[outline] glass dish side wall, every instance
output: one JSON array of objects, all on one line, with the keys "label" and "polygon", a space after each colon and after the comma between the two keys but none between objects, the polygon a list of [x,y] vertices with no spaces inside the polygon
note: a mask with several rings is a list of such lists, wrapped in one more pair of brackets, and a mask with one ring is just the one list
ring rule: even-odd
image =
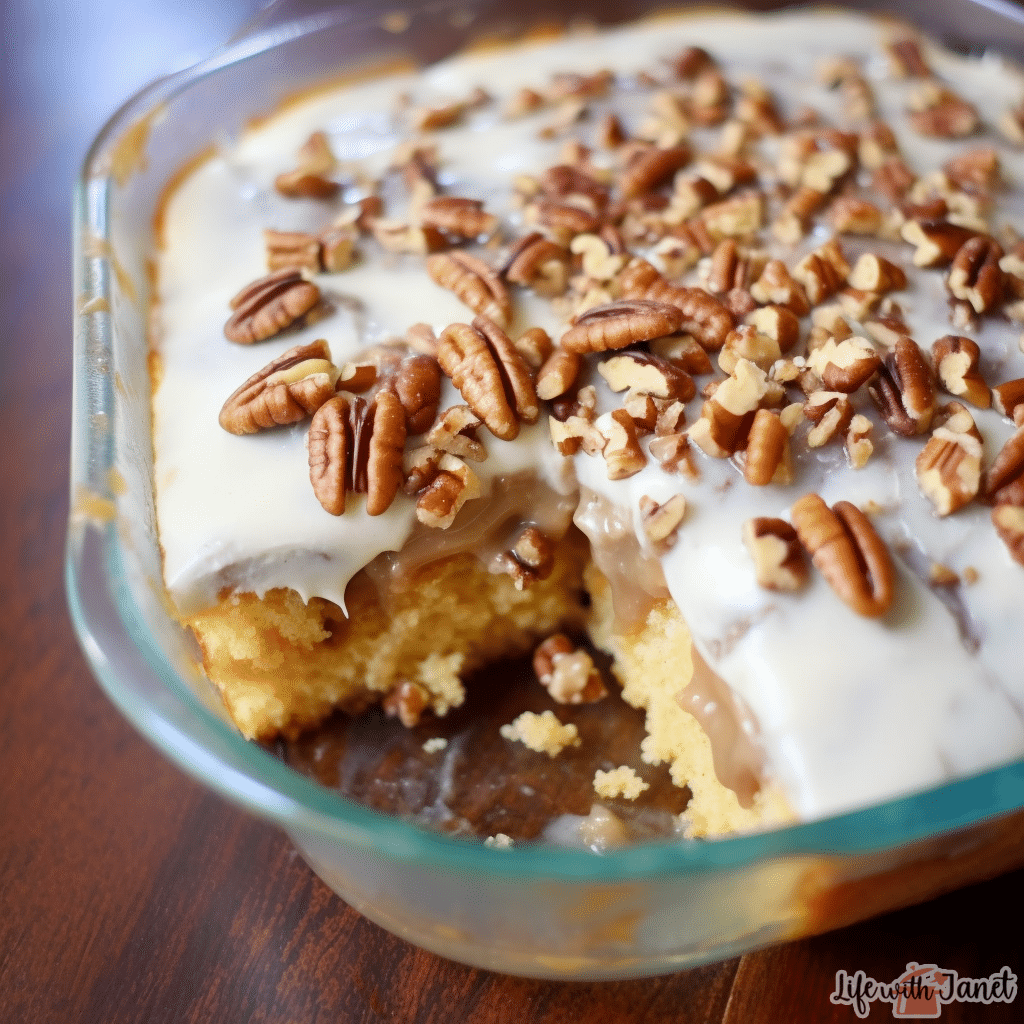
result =
[{"label": "glass dish side wall", "polygon": [[[244,39],[199,67],[148,88],[114,117],[90,154],[77,198],[75,402],[73,452],[73,499],[68,566],[70,601],[83,646],[110,696],[136,725],[181,766],[232,800],[284,826],[317,872],[351,904],[399,935],[455,959],[513,973],[559,977],[623,977],[674,970],[902,905],[1024,862],[1021,815],[997,816],[1024,805],[1024,764],[828,822],[717,843],[640,848],[600,857],[574,851],[493,851],[429,835],[352,805],[293,774],[226,726],[219,701],[196,667],[194,650],[165,607],[152,507],[147,325],[154,218],[164,186],[190,158],[236,133],[286,97],[342,71],[356,71],[404,57],[420,63],[440,58],[478,35],[510,28],[512,19],[498,4],[481,4],[467,22],[465,5],[435,4],[414,15],[401,35],[340,9]],[[1024,20],[984,4],[927,5],[922,24],[976,44],[993,37],[1006,49],[1024,53]],[[586,7],[605,18],[640,15],[657,4]],[[537,10],[551,23],[551,8],[518,4],[515,18],[527,25]]]}]

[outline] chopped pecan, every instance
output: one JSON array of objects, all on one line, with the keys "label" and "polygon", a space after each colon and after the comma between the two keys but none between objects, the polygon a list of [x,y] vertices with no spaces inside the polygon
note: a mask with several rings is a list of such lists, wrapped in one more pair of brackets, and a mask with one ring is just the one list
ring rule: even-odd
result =
[{"label": "chopped pecan", "polygon": [[573,319],[572,324],[559,343],[568,350],[581,353],[623,348],[633,344],[676,333],[682,325],[684,315],[675,305],[638,298],[618,301],[589,309]]},{"label": "chopped pecan", "polygon": [[442,287],[451,291],[474,312],[489,319],[502,328],[506,327],[511,317],[511,301],[503,283],[497,274],[480,259],[460,250],[427,257],[427,270],[433,280]]},{"label": "chopped pecan", "polygon": [[767,372],[781,356],[781,350],[777,340],[759,332],[751,324],[744,324],[731,331],[719,353],[718,362],[721,369],[727,374],[732,372],[740,359],[748,360]]},{"label": "chopped pecan", "polygon": [[638,197],[650,191],[667,180],[677,171],[688,163],[691,157],[691,151],[688,145],[676,145],[666,148],[651,146],[635,151],[624,168],[620,178],[619,184],[622,195],[627,199]]},{"label": "chopped pecan", "polygon": [[381,703],[381,707],[387,717],[393,718],[397,717],[405,728],[411,729],[417,726],[429,705],[429,694],[420,684],[404,679],[399,682],[386,694]]},{"label": "chopped pecan", "polygon": [[758,191],[748,191],[708,206],[703,210],[700,217],[713,239],[719,239],[725,237],[744,237],[755,234],[762,227],[764,211],[764,196]]},{"label": "chopped pecan", "polygon": [[433,131],[453,126],[459,122],[472,104],[465,101],[454,101],[429,107],[420,107],[410,111],[410,118],[415,131]]},{"label": "chopped pecan", "polygon": [[1019,378],[996,386],[992,389],[991,393],[994,406],[999,413],[1012,421],[1018,426],[1022,425],[1021,421],[1024,410],[1024,378]]},{"label": "chopped pecan", "polygon": [[758,333],[774,340],[783,354],[791,350],[799,342],[800,332],[800,323],[796,315],[784,306],[769,305],[757,308],[747,315],[746,322],[755,328]]},{"label": "chopped pecan", "polygon": [[1024,505],[1024,427],[1019,427],[1016,431],[1005,443],[986,473],[984,479],[984,494],[986,498],[1000,504]]},{"label": "chopped pecan", "polygon": [[425,203],[420,214],[422,224],[459,239],[475,239],[492,234],[497,226],[497,217],[485,212],[482,202],[468,198],[445,196],[432,199]]},{"label": "chopped pecan", "polygon": [[570,255],[565,247],[545,237],[537,231],[525,236],[513,245],[499,273],[509,282],[532,287],[539,295],[552,298],[564,293],[568,284]]},{"label": "chopped pecan", "polygon": [[634,259],[624,270],[617,281],[624,297],[635,299],[644,299],[674,305],[682,314],[682,321],[677,328],[663,332],[669,335],[678,331],[692,335],[707,351],[714,351],[721,347],[734,324],[732,315],[723,305],[703,289],[673,286],[649,263],[641,259]]},{"label": "chopped pecan", "polygon": [[974,106],[956,93],[933,82],[923,84],[916,93],[911,95],[908,116],[911,124],[918,133],[927,137],[946,139],[962,138],[973,134],[980,127],[980,118]]},{"label": "chopped pecan", "polygon": [[866,200],[850,196],[839,196],[831,206],[829,216],[834,230],[839,233],[862,235],[877,235],[883,226],[883,212],[874,204]]},{"label": "chopped pecan", "polygon": [[872,179],[872,187],[894,203],[900,202],[913,186],[916,181],[916,177],[902,158],[898,156],[893,156],[884,160],[874,171]]},{"label": "chopped pecan", "polygon": [[685,81],[692,80],[702,72],[715,67],[715,61],[707,51],[699,47],[687,46],[676,57],[669,61],[673,71],[678,78]]},{"label": "chopped pecan", "polygon": [[876,294],[883,294],[904,289],[907,282],[906,274],[901,267],[884,258],[872,253],[864,253],[858,259],[847,280],[851,288]]},{"label": "chopped pecan", "polygon": [[419,522],[434,528],[447,529],[467,501],[480,497],[481,491],[479,480],[466,463],[445,452],[438,461],[436,474],[427,486],[420,491],[416,507],[416,515]]},{"label": "chopped pecan", "polygon": [[772,224],[772,232],[778,240],[786,244],[795,244],[806,234],[814,214],[824,206],[828,198],[828,193],[808,186],[800,186],[786,202]]},{"label": "chopped pecan", "polygon": [[869,435],[872,430],[872,423],[865,415],[857,414],[852,419],[846,435],[845,443],[848,459],[852,468],[860,469],[865,466],[873,453],[874,447]]},{"label": "chopped pecan", "polygon": [[601,213],[607,205],[609,195],[608,188],[580,167],[566,164],[549,167],[541,176],[539,184],[544,196],[559,202],[570,202],[583,208],[596,215]]},{"label": "chopped pecan", "polygon": [[903,436],[913,436],[925,433],[931,424],[935,403],[935,387],[930,364],[917,344],[909,337],[901,337],[880,368],[877,382],[868,390],[890,428]]},{"label": "chopped pecan", "polygon": [[304,198],[327,199],[333,198],[340,189],[340,184],[326,177],[334,168],[336,162],[325,133],[319,131],[313,133],[298,152],[298,165],[295,170],[278,175],[275,180],[275,188],[281,194],[289,198]]},{"label": "chopped pecan", "polygon": [[336,390],[355,394],[365,392],[376,383],[378,375],[378,367],[372,362],[349,362],[342,364],[337,380]]},{"label": "chopped pecan", "polygon": [[748,81],[743,83],[743,93],[736,102],[735,117],[749,126],[757,135],[764,136],[781,134],[785,129],[785,124],[770,93],[760,82]]},{"label": "chopped pecan", "polygon": [[915,266],[926,268],[942,267],[951,263],[966,242],[978,234],[975,230],[957,225],[944,220],[909,220],[900,228],[902,238],[917,248],[913,258]]},{"label": "chopped pecan", "polygon": [[328,343],[321,339],[307,345],[291,348],[248,379],[226,400],[219,415],[219,422],[223,429],[237,435],[250,434],[276,426],[294,423],[313,415],[334,393],[339,370],[332,364]]},{"label": "chopped pecan", "polygon": [[304,279],[296,268],[286,268],[250,283],[231,299],[230,308],[234,311],[224,327],[224,334],[229,340],[239,344],[249,344],[267,339],[279,333],[310,312],[320,299],[320,290],[316,285]]},{"label": "chopped pecan", "polygon": [[1003,272],[999,264],[1004,255],[1002,247],[992,238],[980,235],[967,240],[959,250],[953,260],[946,283],[950,293],[956,298],[970,302],[975,311],[980,314],[990,311],[1003,299]]},{"label": "chopped pecan", "polygon": [[372,403],[358,397],[350,403],[342,396],[336,396],[319,408],[311,424],[308,437],[310,479],[315,493],[322,506],[332,515],[341,515],[345,510],[347,490],[366,494],[366,513],[373,516],[383,514],[390,506],[404,478],[403,457],[405,438],[405,416],[398,398],[389,391],[380,391]]},{"label": "chopped pecan", "polygon": [[888,43],[886,47],[893,66],[894,74],[900,78],[930,78],[931,70],[921,54],[919,43],[915,38],[908,36],[903,36]]},{"label": "chopped pecan", "polygon": [[979,408],[988,408],[992,402],[992,392],[982,377],[979,369],[980,347],[970,338],[953,335],[946,335],[935,342],[932,347],[933,359],[939,384],[949,393],[962,398]]},{"label": "chopped pecan", "polygon": [[550,400],[560,397],[571,389],[577,378],[582,364],[582,357],[577,353],[561,346],[552,351],[538,372],[536,383],[537,397],[544,400]]},{"label": "chopped pecan", "polygon": [[670,549],[675,544],[677,532],[686,513],[686,500],[682,494],[676,494],[663,503],[658,503],[646,495],[641,496],[638,505],[641,518],[641,524],[646,538],[658,553],[662,553]]},{"label": "chopped pecan", "polygon": [[570,246],[572,253],[582,256],[582,270],[587,277],[596,281],[605,282],[612,280],[622,268],[627,258],[621,250],[615,251],[617,247],[608,239],[600,235],[584,234],[574,237]]},{"label": "chopped pecan", "polygon": [[818,448],[844,433],[853,421],[854,409],[848,395],[842,392],[817,391],[809,395],[803,406],[804,416],[814,424],[807,436],[807,444],[809,448]]},{"label": "chopped pecan", "polygon": [[[862,166],[873,172],[882,167],[886,160],[899,157],[899,146],[891,126],[884,121],[874,120],[861,132],[858,150],[859,159]],[[909,184],[913,183],[913,175]]]},{"label": "chopped pecan", "polygon": [[1024,145],[1024,102],[1020,102],[1013,106],[1009,106],[1000,118],[998,126],[1001,133],[1011,143],[1018,146]]},{"label": "chopped pecan", "polygon": [[808,363],[819,376],[827,390],[835,392],[853,393],[869,380],[881,365],[881,357],[868,339],[856,336],[837,342],[831,338],[808,355]]},{"label": "chopped pecan", "polygon": [[598,364],[598,372],[604,377],[612,391],[619,392],[629,389],[635,392],[686,403],[696,394],[696,386],[691,375],[668,360],[653,354],[636,349],[604,360]]},{"label": "chopped pecan", "polygon": [[603,698],[607,693],[600,675],[588,653],[577,649],[575,644],[563,634],[553,634],[536,648],[533,658],[533,667],[538,679],[557,703],[568,704],[593,703]]},{"label": "chopped pecan", "polygon": [[437,229],[427,226],[418,226],[399,221],[375,218],[370,222],[371,232],[385,250],[396,253],[407,253],[415,255],[425,255],[445,249],[448,244],[444,237]]},{"label": "chopped pecan", "polygon": [[784,306],[798,316],[805,316],[810,311],[810,304],[803,286],[791,276],[782,260],[773,259],[768,261],[759,279],[751,285],[750,292],[754,299],[760,303]]},{"label": "chopped pecan", "polygon": [[608,478],[612,480],[623,479],[634,475],[642,469],[646,463],[646,458],[639,443],[636,425],[625,409],[616,409],[597,418],[594,426],[606,440],[603,450]]},{"label": "chopped pecan", "polygon": [[518,536],[512,548],[503,555],[501,560],[502,570],[511,577],[517,590],[524,590],[536,582],[547,578],[553,570],[555,562],[555,543],[533,525],[523,529]]},{"label": "chopped pecan", "polygon": [[997,533],[1006,546],[1012,557],[1018,564],[1024,566],[1024,507],[1008,504],[1001,504],[992,510],[991,518]]},{"label": "chopped pecan", "polygon": [[817,305],[840,290],[850,272],[850,268],[837,241],[833,239],[806,256],[793,268],[792,278],[804,286],[807,298],[811,305]]},{"label": "chopped pecan", "polygon": [[811,493],[796,501],[791,510],[791,518],[799,539],[811,556],[813,562],[840,599],[859,614],[869,617],[878,617],[885,614],[893,600],[895,573],[888,549],[862,511],[850,502],[839,501],[830,509],[817,494]]},{"label": "chopped pecan", "polygon": [[444,453],[428,444],[406,452],[403,461],[404,482],[402,486],[403,493],[414,496],[424,489],[437,475],[440,461]]},{"label": "chopped pecan", "polygon": [[922,494],[930,500],[939,516],[949,515],[973,500],[980,490],[981,478],[982,439],[969,412],[960,403],[951,403],[951,413],[943,425],[936,428],[924,449],[918,455],[915,465],[917,481]]},{"label": "chopped pecan", "polygon": [[476,430],[483,423],[467,405],[457,405],[449,408],[443,412],[431,428],[426,438],[427,442],[435,448],[460,458],[480,462],[487,458],[486,448],[477,435]]},{"label": "chopped pecan", "polygon": [[692,460],[688,438],[686,434],[680,433],[673,433],[656,437],[650,443],[649,448],[651,456],[656,459],[663,470],[668,473],[682,472],[690,478],[696,478],[697,472]]},{"label": "chopped pecan", "polygon": [[504,440],[514,440],[519,434],[520,422],[535,423],[540,413],[536,394],[529,368],[510,340],[498,326],[484,317],[477,316],[470,325],[452,324],[443,331],[438,346],[438,362],[470,406],[496,436]]},{"label": "chopped pecan", "polygon": [[749,361],[740,359],[731,376],[719,384],[714,393],[703,405],[701,417],[689,428],[688,437],[710,457],[727,458],[746,446],[748,434],[757,410],[770,392],[771,386],[764,371]]},{"label": "chopped pecan", "polygon": [[688,335],[674,335],[654,340],[650,343],[650,348],[653,353],[667,359],[691,375],[710,374],[713,369],[708,353],[695,339]]},{"label": "chopped pecan", "polygon": [[544,329],[539,327],[528,328],[514,343],[515,347],[531,369],[538,371],[553,351],[553,345],[550,337]]},{"label": "chopped pecan", "polygon": [[950,159],[943,167],[943,171],[949,180],[964,192],[985,195],[990,192],[997,186],[1000,176],[1000,164],[998,154],[990,147],[969,150]]},{"label": "chopped pecan", "polygon": [[264,231],[264,237],[268,270],[272,272],[288,268],[300,270],[304,269],[316,274],[322,269],[320,240],[315,235],[303,232],[285,232],[268,229]]},{"label": "chopped pecan", "polygon": [[780,518],[756,517],[745,521],[743,529],[743,541],[754,562],[756,579],[759,585],[767,589],[782,591],[796,591],[805,586],[809,575],[804,552],[796,532],[792,525]]},{"label": "chopped pecan", "polygon": [[437,346],[437,339],[433,327],[425,323],[418,323],[410,326],[405,332],[405,341],[414,350],[424,355],[436,356]]},{"label": "chopped pecan", "polygon": [[[629,391],[623,400],[623,407],[633,421],[639,436],[653,432],[657,424],[658,414],[657,400],[648,394]],[[682,409],[682,403],[675,403]]]},{"label": "chopped pecan", "polygon": [[771,483],[787,484],[792,482],[792,467],[789,443],[789,434],[778,414],[767,409],[758,409],[752,422],[747,443],[744,467],[744,479],[754,486],[765,486]]},{"label": "chopped pecan", "polygon": [[736,288],[748,288],[763,269],[763,262],[741,250],[734,239],[726,238],[719,243],[711,255],[707,278],[708,289],[717,294],[724,294]]}]

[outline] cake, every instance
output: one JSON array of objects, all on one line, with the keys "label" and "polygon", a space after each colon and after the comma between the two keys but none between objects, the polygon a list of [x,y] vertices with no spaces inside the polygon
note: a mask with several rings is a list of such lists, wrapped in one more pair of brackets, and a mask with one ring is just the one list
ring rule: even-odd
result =
[{"label": "cake", "polygon": [[[689,789],[687,833],[711,836],[840,813],[1009,762],[1024,754],[1024,675],[1017,664],[1024,590],[1024,247],[1016,231],[1024,213],[1024,78],[999,58],[962,59],[901,25],[847,13],[684,16],[464,53],[419,71],[389,73],[302,96],[199,163],[169,189],[159,217],[152,327],[154,483],[166,588],[236,726],[251,739],[296,736],[339,710],[355,715],[378,703],[410,725],[461,705],[467,675],[500,659],[535,652],[538,678],[559,705],[610,698],[579,637],[608,653],[623,700],[647,714],[643,758]],[[575,741],[555,716],[515,719],[508,742],[532,736],[544,758]],[[640,794],[644,783],[622,764],[604,791]]]}]

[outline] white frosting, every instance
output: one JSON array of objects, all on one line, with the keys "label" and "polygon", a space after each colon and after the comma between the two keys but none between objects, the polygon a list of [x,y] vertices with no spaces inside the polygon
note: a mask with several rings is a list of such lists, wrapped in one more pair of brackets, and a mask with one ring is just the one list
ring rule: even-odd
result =
[{"label": "white frosting", "polygon": [[[442,157],[442,182],[451,194],[478,198],[513,227],[520,216],[509,204],[511,177],[557,164],[561,140],[541,141],[536,130],[553,118],[550,109],[513,122],[500,119],[499,108],[520,86],[543,87],[553,72],[612,69],[622,76],[653,69],[687,44],[707,47],[734,83],[751,74],[778,90],[784,111],[807,103],[842,127],[838,97],[815,82],[814,68],[837,50],[863,58],[883,116],[895,127],[908,162],[919,174],[938,167],[958,148],[953,143],[923,139],[907,130],[901,118],[909,85],[889,78],[877,24],[850,14],[796,14],[755,21],[737,16],[690,18],[633,27],[611,35],[559,40],[519,51],[472,54],[411,74],[360,84],[298,103],[203,164],[171,196],[158,272],[162,379],[154,399],[157,504],[167,587],[184,613],[209,605],[224,587],[258,593],[279,586],[342,603],[346,582],[379,552],[400,549],[414,522],[414,503],[400,496],[382,517],[365,516],[360,499],[339,519],[323,512],[310,487],[301,425],[244,438],[225,433],[216,422],[223,400],[248,376],[291,346],[326,336],[338,362],[420,320],[441,328],[470,316],[462,303],[430,281],[417,258],[374,257],[350,271],[317,279],[338,310],[327,320],[252,347],[233,345],[222,337],[230,298],[241,286],[265,273],[262,228],[318,230],[333,217],[333,204],[284,200],[271,187],[275,175],[294,166],[294,153],[314,129],[326,130],[336,155],[374,177],[406,135],[394,98],[408,91],[419,104],[464,97],[480,84],[499,100],[435,136]],[[794,485],[750,488],[732,463],[698,456],[700,481],[667,475],[653,462],[629,480],[608,481],[603,458],[575,457],[579,482],[633,511],[644,494],[660,502],[681,490],[689,507],[677,544],[662,560],[668,585],[706,660],[742,697],[757,718],[769,767],[801,818],[820,817],[1007,762],[1024,754],[1024,674],[1020,662],[1024,569],[1012,561],[980,504],[940,521],[915,486],[912,464],[923,442],[886,436],[873,410],[857,397],[875,423],[876,454],[864,470],[850,471],[839,447],[797,453]],[[785,515],[795,499],[808,491],[885,510],[875,523],[898,557],[897,601],[882,620],[861,619],[842,604],[818,574],[799,595],[778,595],[757,587],[740,528],[751,515]],[[992,121],[1024,91],[1019,78],[994,57],[970,61],[929,49],[931,65]],[[533,467],[564,492],[565,467],[549,442],[544,417],[512,444],[486,435],[489,458],[475,469],[483,480]],[[925,347],[950,331],[942,274],[914,271],[910,287],[897,295],[914,337]],[[1017,329],[989,317],[978,334],[987,380],[998,381],[1024,376]],[[1024,156],[988,137],[999,153],[1008,187],[998,198],[1001,219],[1024,227]],[[958,589],[959,620],[910,567],[926,575],[930,561],[978,573],[977,583]],[[546,304],[519,293],[512,333],[535,324],[561,330]],[[1012,429],[995,412],[975,412],[989,461]],[[638,123],[650,94],[634,89],[615,100],[628,126]],[[849,255],[871,248],[910,268],[910,247],[843,241]],[[828,237],[820,228],[787,262]],[[442,408],[460,399],[447,382]],[[617,401],[599,384],[605,408]],[[714,137],[696,132],[698,146]]]}]

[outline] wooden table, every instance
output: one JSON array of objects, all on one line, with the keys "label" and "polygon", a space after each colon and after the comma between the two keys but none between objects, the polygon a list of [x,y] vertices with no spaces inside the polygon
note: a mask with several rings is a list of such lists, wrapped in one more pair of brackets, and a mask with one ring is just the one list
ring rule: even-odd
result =
[{"label": "wooden table", "polygon": [[[184,1022],[307,1024],[330,1021],[471,1022],[853,1021],[853,1012],[828,1003],[838,968],[892,979],[908,960],[934,962],[975,977],[1009,966],[1022,975],[1021,943],[1009,947],[999,928],[1008,921],[1018,937],[1024,887],[1022,871],[847,930],[671,977],[616,984],[561,984],[510,979],[454,965],[406,945],[357,915],[322,885],[277,831],[229,807],[174,770],[127,726],[94,683],[72,634],[62,583],[70,406],[70,191],[79,156],[108,110],[154,74],[199,56],[251,13],[249,0],[225,0],[218,6],[160,2],[52,5],[6,0],[0,69],[0,214],[2,222],[0,381],[0,843],[0,1021],[98,1024]],[[947,1007],[944,1020],[993,1022],[1022,1019],[1023,995],[1014,1006]]]}]

